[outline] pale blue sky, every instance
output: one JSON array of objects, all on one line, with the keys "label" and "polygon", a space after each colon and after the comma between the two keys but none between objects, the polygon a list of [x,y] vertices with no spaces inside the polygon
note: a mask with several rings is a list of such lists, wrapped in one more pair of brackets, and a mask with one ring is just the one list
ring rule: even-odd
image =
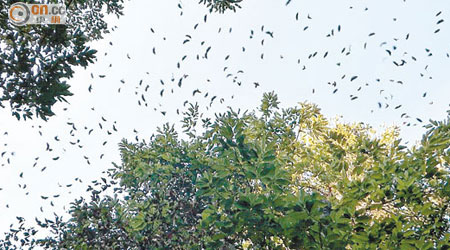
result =
[{"label": "pale blue sky", "polygon": [[[450,30],[447,20],[450,4],[447,0],[424,1],[420,0],[377,0],[307,1],[293,0],[287,8],[282,0],[246,0],[237,13],[208,15],[207,23],[202,22],[207,10],[195,1],[179,1],[183,7],[182,17],[175,1],[157,1],[135,0],[127,3],[124,16],[117,23],[117,30],[92,46],[99,51],[97,63],[86,70],[78,67],[75,77],[70,82],[74,96],[69,98],[70,104],[57,104],[57,115],[48,122],[36,121],[16,121],[6,109],[0,113],[0,151],[9,151],[0,162],[0,188],[0,231],[5,231],[18,215],[32,220],[37,216],[49,215],[82,194],[90,180],[98,179],[102,171],[112,167],[111,162],[120,162],[117,144],[123,137],[133,141],[136,135],[132,130],[137,129],[139,138],[149,138],[156,128],[166,122],[175,123],[180,120],[175,111],[183,106],[183,101],[199,102],[204,108],[214,94],[219,96],[210,110],[203,109],[208,115],[225,110],[227,106],[246,109],[258,106],[263,93],[274,90],[285,107],[304,101],[314,102],[320,106],[328,118],[343,116],[343,121],[368,123],[376,127],[397,125],[402,127],[402,137],[412,142],[420,138],[423,131],[419,126],[402,126],[404,122],[416,123],[416,116],[423,120],[445,118],[449,103],[450,86],[448,82]],[[54,199],[55,208],[39,197],[60,194],[60,198]],[[145,108],[136,104],[144,92],[149,107]],[[84,181],[69,188],[58,186],[72,183],[77,176]],[[189,75],[183,82],[182,88],[177,88],[178,78],[185,74]],[[334,88],[326,83],[335,81],[339,90],[332,95]],[[404,59],[407,63],[399,68],[392,63]],[[181,69],[177,69],[177,63],[185,54],[187,58],[181,65]],[[70,134],[71,126],[66,122],[74,122],[77,130]],[[207,60],[201,57],[211,45]],[[37,125],[42,125],[43,136],[39,136]],[[191,35],[191,41],[183,45],[186,35]],[[52,152],[46,152],[46,141],[51,145]],[[192,98],[192,92],[196,89],[203,91]],[[405,111],[411,119],[399,118]],[[232,82],[235,75],[242,86]],[[261,86],[255,89],[252,82],[259,82]],[[349,95],[357,95],[358,99],[351,101]],[[18,185],[27,183],[27,189],[21,189]],[[33,169],[35,157],[41,158]],[[308,56],[315,52],[317,56],[308,60]],[[160,97],[161,88],[165,88],[164,97]],[[92,94],[87,91],[91,83],[93,87]],[[118,133],[112,130],[115,120]],[[333,28],[334,36],[326,37]],[[92,165],[87,164],[84,156],[88,157]],[[443,23],[436,25],[439,19],[446,19]],[[273,32],[273,39],[265,31]],[[220,98],[225,98],[224,104],[219,103]],[[164,117],[159,111],[168,111]],[[102,122],[103,130],[99,128],[98,122]],[[426,48],[434,55],[429,57]],[[70,145],[79,139],[80,144]],[[356,74],[358,79],[349,81]],[[336,32],[339,24],[342,32]],[[51,160],[59,155],[59,161]],[[5,164],[9,156],[11,164]],[[149,83],[148,92],[143,91]],[[210,96],[202,98],[207,91]],[[156,47],[156,56],[151,52]],[[45,213],[39,212],[42,205]],[[162,87],[160,78],[166,83]],[[199,22],[198,29],[192,29]],[[198,53],[201,60],[195,60]],[[378,101],[384,108],[378,108]],[[253,39],[249,38],[254,29]],[[390,57],[386,50],[393,52]],[[141,78],[144,84],[139,87]],[[441,10],[441,16],[435,16]],[[434,33],[440,27],[440,33]]]}]

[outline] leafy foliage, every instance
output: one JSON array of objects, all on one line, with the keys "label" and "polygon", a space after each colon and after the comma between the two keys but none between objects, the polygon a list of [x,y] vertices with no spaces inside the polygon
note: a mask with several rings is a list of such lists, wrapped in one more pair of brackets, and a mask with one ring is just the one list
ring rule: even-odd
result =
[{"label": "leafy foliage", "polygon": [[[80,66],[85,67],[94,62],[96,51],[87,45],[89,41],[101,39],[104,34],[109,32],[108,26],[104,18],[104,14],[122,15],[123,0],[108,1],[104,0],[68,0],[67,5],[68,25],[37,25],[15,26],[8,21],[8,7],[16,1],[10,0],[0,0],[0,88],[4,91],[0,97],[0,106],[5,107],[4,102],[9,102],[14,116],[25,119],[30,118],[35,114],[44,120],[53,115],[52,106],[59,101],[66,101],[65,97],[72,95],[66,81],[74,76],[73,66]],[[27,3],[36,2],[28,0]]]},{"label": "leafy foliage", "polygon": [[200,0],[199,4],[200,3],[205,4],[210,10],[211,12],[214,11],[221,13],[223,13],[227,10],[237,11],[236,10],[237,8],[241,8],[239,4],[240,2],[241,4],[242,0]]},{"label": "leafy foliage", "polygon": [[35,228],[26,229],[20,217],[18,228],[12,229],[0,243],[1,248],[40,246],[45,248],[158,249],[321,249],[325,248],[338,249],[449,249],[450,245],[450,157],[450,121],[431,121],[421,143],[409,149],[401,145],[396,128],[389,129],[377,136],[371,128],[363,124],[345,124],[325,119],[316,105],[302,102],[298,107],[280,109],[277,97],[274,93],[266,93],[258,112],[239,113],[231,110],[216,116],[214,122],[204,121],[205,132],[201,135],[190,134],[198,118],[197,105],[192,105],[184,122],[188,140],[181,140],[173,127],[167,124],[162,127],[149,143],[132,144],[125,141],[121,144],[122,163],[109,171],[110,182],[104,177],[87,190],[93,193],[90,201],[82,199],[72,203],[70,220],[64,221],[59,217],[39,223],[41,228],[51,228],[51,236],[37,240]]}]

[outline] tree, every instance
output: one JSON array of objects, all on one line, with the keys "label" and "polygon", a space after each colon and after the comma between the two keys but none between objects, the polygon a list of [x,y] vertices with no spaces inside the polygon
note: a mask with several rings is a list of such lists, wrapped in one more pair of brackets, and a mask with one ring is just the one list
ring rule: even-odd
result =
[{"label": "tree", "polygon": [[177,249],[231,249],[319,249],[323,248],[382,249],[450,249],[450,170],[449,166],[450,120],[439,122],[431,121],[420,145],[408,149],[401,145],[396,129],[389,129],[377,137],[371,128],[363,124],[344,124],[337,121],[333,124],[322,116],[317,106],[302,102],[299,107],[279,109],[277,95],[267,92],[258,111],[240,113],[232,110],[216,116],[216,120],[203,119],[204,134],[196,135],[194,131],[199,115],[193,104],[184,121],[186,139],[182,140],[171,125],[164,125],[149,143],[129,143],[124,140],[121,146],[122,163],[109,171],[109,180],[103,178],[90,187],[91,198],[78,200],[72,203],[71,218],[66,221],[57,216],[51,220],[39,221],[40,227],[52,230],[47,238],[39,239],[35,236],[37,229],[23,227],[23,219],[19,218],[19,227],[11,230],[0,243],[1,248],[10,248],[14,245],[80,249],[95,248],[132,249],[136,248]]}]

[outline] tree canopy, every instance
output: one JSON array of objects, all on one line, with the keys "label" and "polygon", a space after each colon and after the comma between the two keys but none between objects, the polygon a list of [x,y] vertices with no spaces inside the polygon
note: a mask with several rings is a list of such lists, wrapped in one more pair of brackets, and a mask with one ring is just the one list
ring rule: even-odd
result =
[{"label": "tree canopy", "polygon": [[[186,249],[321,249],[325,248],[340,249],[450,249],[450,169],[449,164],[450,120],[431,121],[419,145],[409,148],[402,145],[396,127],[379,133],[363,123],[349,124],[325,118],[316,105],[305,103],[289,108],[280,108],[277,96],[273,93],[266,93],[258,110],[242,112],[230,110],[211,119],[200,120],[197,112],[185,112],[184,133],[179,135],[169,123],[159,129],[150,142],[131,143],[124,140],[120,146],[122,161],[88,189],[92,198],[75,200],[71,205],[69,220],[64,220],[58,215],[53,219],[38,220],[39,229],[25,227],[23,218],[19,218],[19,227],[13,228],[0,243],[1,248],[10,249],[14,246],[74,249]],[[38,230],[48,230],[47,237],[36,237]]]}]

